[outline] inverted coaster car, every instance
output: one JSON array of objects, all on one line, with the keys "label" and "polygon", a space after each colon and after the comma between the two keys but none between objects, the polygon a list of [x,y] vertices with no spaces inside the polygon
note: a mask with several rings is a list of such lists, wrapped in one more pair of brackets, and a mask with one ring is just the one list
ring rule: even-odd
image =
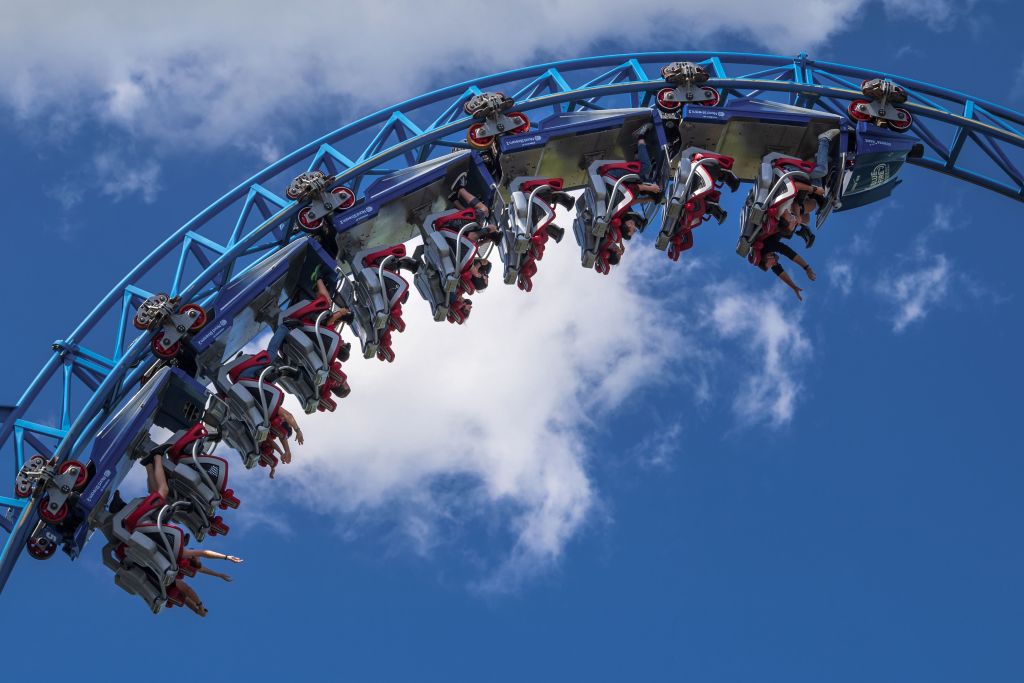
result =
[{"label": "inverted coaster car", "polygon": [[799,196],[798,182],[810,186],[810,174],[815,168],[814,163],[796,159],[780,153],[772,153],[763,158],[761,172],[747,197],[741,213],[741,232],[736,251],[741,256],[746,256],[752,264],[759,265],[761,258],[761,249],[765,239],[780,232],[780,217]]},{"label": "inverted coaster car", "polygon": [[537,264],[543,257],[545,246],[550,237],[559,243],[564,233],[563,229],[553,224],[558,205],[570,210],[575,207],[575,199],[563,190],[562,178],[518,177],[509,186],[510,200],[500,216],[502,239],[497,246],[504,266],[504,283],[509,284],[516,283],[519,288],[527,292],[532,290],[532,279],[537,271]]},{"label": "inverted coaster car", "polygon": [[682,252],[693,247],[692,231],[711,216],[722,223],[727,213],[720,207],[721,189],[725,184],[734,191],[739,187],[739,180],[732,171],[733,158],[692,146],[680,153],[676,172],[665,199],[661,228],[655,244],[659,250],[666,250],[670,259],[677,260]]}]

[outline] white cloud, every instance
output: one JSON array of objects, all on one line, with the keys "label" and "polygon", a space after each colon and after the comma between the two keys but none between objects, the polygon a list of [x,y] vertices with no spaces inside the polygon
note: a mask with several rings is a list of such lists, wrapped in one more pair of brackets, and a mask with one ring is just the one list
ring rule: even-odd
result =
[{"label": "white cloud", "polygon": [[503,591],[553,564],[593,511],[598,496],[587,471],[588,445],[604,431],[615,412],[639,388],[658,380],[679,354],[680,340],[664,303],[639,293],[631,275],[655,256],[638,245],[628,252],[622,268],[606,278],[578,266],[578,249],[569,236],[567,243],[549,247],[530,295],[497,282],[474,298],[476,305],[469,323],[461,327],[431,321],[426,304],[414,295],[406,306],[407,332],[395,336],[395,364],[354,359],[346,365],[353,391],[334,413],[301,418],[307,445],[298,447],[293,465],[280,467],[275,486],[284,487],[290,499],[341,519],[347,533],[359,535],[359,527],[388,520],[416,553],[427,554],[448,541],[445,530],[474,520],[498,528],[508,540],[504,558],[492,563],[480,588]]},{"label": "white cloud", "polygon": [[129,79],[111,84],[106,100],[106,111],[110,117],[120,122],[129,123],[133,122],[146,103],[146,93],[139,83]]},{"label": "white cloud", "polygon": [[51,197],[67,211],[79,205],[84,198],[85,192],[84,188],[80,184],[69,182],[63,182],[56,185],[47,192],[47,196]]},{"label": "white cloud", "polygon": [[0,7],[0,96],[23,120],[63,112],[100,120],[152,141],[201,149],[265,138],[269,130],[303,121],[311,112],[338,109],[345,101],[361,109],[391,103],[425,92],[441,82],[449,82],[552,59],[592,54],[596,42],[612,40],[623,49],[645,49],[654,41],[670,39],[682,24],[691,43],[738,34],[783,55],[817,47],[855,18],[861,0],[838,5],[828,0],[807,0],[765,12],[758,0],[737,0],[711,12],[703,2],[659,0],[630,11],[628,32],[622,32],[622,3],[610,0],[583,3],[527,0],[501,15],[500,26],[461,32],[459,27],[478,23],[480,8],[460,0],[437,0],[424,12],[422,4],[409,1],[386,3],[354,2],[320,7],[318,14],[286,10],[271,0],[252,0],[243,7],[227,2],[179,5],[103,0],[89,5],[41,0],[9,0]]},{"label": "white cloud", "polygon": [[910,324],[924,318],[932,307],[945,298],[948,292],[948,281],[950,274],[949,260],[942,254],[937,254],[929,261],[924,253],[920,253],[916,256],[923,265],[919,269],[906,271],[895,277],[890,276],[882,279],[876,287],[878,293],[895,304],[897,308],[893,320],[893,330],[899,334]]},{"label": "white cloud", "polygon": [[[960,201],[942,202],[936,203],[933,207],[932,219],[930,225],[930,229],[940,232],[949,232],[959,227],[963,227],[963,223],[969,223],[970,219],[968,214],[960,209]],[[954,224],[953,220],[954,216],[959,217],[962,223],[961,224]]]},{"label": "white cloud", "polygon": [[127,156],[111,151],[105,151],[98,154],[93,161],[95,179],[103,193],[118,201],[134,194],[139,194],[146,203],[151,203],[155,200],[160,188],[159,179],[161,168],[157,162],[150,158],[142,160],[130,160]]},{"label": "white cloud", "polygon": [[899,60],[905,57],[914,56],[914,57],[921,56],[923,53],[919,50],[911,45],[904,45],[899,48],[894,55],[894,60]]},{"label": "white cloud", "polygon": [[790,365],[804,361],[811,353],[811,346],[800,327],[802,313],[798,305],[784,311],[771,291],[762,291],[752,294],[741,292],[733,283],[727,283],[710,287],[711,303],[707,318],[714,331],[723,338],[737,340],[746,353],[733,355],[744,369],[746,379],[734,401],[733,410],[745,425],[765,424],[776,426],[787,423],[793,417],[797,396],[802,387]]},{"label": "white cloud", "polygon": [[267,164],[271,164],[283,156],[283,152],[275,142],[272,136],[267,136],[263,141],[254,143],[252,147],[257,153],[260,160]]},{"label": "white cloud", "polygon": [[841,262],[837,263],[830,263],[828,267],[828,272],[830,283],[839,290],[845,297],[851,293],[853,284],[853,272],[852,265],[847,262]]},{"label": "white cloud", "polygon": [[962,10],[951,0],[883,0],[886,12],[895,17],[911,19],[925,22],[931,30],[949,30],[960,15],[962,11],[969,11],[975,5],[975,0],[968,0]]},{"label": "white cloud", "polygon": [[680,444],[680,438],[683,432],[683,424],[679,419],[668,424],[658,427],[636,445],[632,451],[633,455],[642,467],[650,469],[657,469],[670,470],[673,465],[673,458],[681,451]]}]

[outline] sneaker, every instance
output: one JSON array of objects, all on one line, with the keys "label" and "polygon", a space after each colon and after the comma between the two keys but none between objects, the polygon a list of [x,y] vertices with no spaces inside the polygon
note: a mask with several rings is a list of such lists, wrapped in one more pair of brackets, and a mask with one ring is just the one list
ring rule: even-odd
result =
[{"label": "sneaker", "polygon": [[421,265],[421,261],[416,258],[407,257],[403,257],[398,260],[398,268],[408,270],[409,272],[416,273]]},{"label": "sneaker", "polygon": [[468,183],[468,172],[462,172],[455,178],[450,186],[451,191],[448,196],[448,201],[454,203],[458,198],[459,190],[466,187]]},{"label": "sneaker", "polygon": [[723,180],[733,193],[740,188],[740,181],[734,173],[730,171],[723,171]]},{"label": "sneaker", "polygon": [[838,136],[840,131],[837,127],[836,129],[831,129],[819,135],[818,138],[819,141],[825,139],[831,143]]},{"label": "sneaker", "polygon": [[633,140],[638,140],[645,135],[651,130],[652,124],[648,122],[643,124],[632,133]]},{"label": "sneaker", "polygon": [[706,209],[707,213],[716,219],[719,224],[723,224],[727,217],[728,213],[716,204],[707,204]]},{"label": "sneaker", "polygon": [[109,511],[115,515],[123,509],[126,505],[121,496],[119,490],[115,490],[109,505]]},{"label": "sneaker", "polygon": [[553,201],[567,210],[570,211],[575,207],[575,197],[565,192],[555,192],[552,196]]}]

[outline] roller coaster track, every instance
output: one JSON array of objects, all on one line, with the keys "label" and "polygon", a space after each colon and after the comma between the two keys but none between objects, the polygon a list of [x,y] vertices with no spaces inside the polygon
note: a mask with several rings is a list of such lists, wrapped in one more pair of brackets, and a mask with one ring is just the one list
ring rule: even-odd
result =
[{"label": "roller coaster track", "polygon": [[[129,339],[134,310],[150,293],[163,291],[199,303],[207,302],[219,288],[290,241],[296,234],[291,227],[299,206],[278,194],[296,174],[306,170],[321,169],[357,191],[365,181],[467,146],[464,133],[472,121],[463,115],[462,104],[475,94],[499,89],[515,98],[518,108],[537,120],[547,113],[650,105],[655,91],[666,85],[658,76],[661,65],[678,60],[703,64],[724,98],[756,96],[845,115],[847,102],[861,97],[860,82],[868,78],[887,77],[905,87],[910,99],[904,106],[914,115],[912,133],[924,143],[925,153],[912,164],[957,178],[1020,201],[1024,200],[1024,177],[1013,162],[1024,158],[1024,115],[994,103],[895,74],[809,59],[805,53],[795,57],[723,52],[660,52],[601,56],[543,64],[496,74],[446,87],[370,114],[301,147],[230,190],[169,236],[126,275],[64,339],[54,342],[49,359],[15,405],[0,410],[0,456],[12,480],[30,452],[65,460],[82,454],[101,425],[136,389],[142,369],[138,363],[150,353],[149,332]],[[35,501],[0,495],[0,590],[5,585],[36,517]]]}]

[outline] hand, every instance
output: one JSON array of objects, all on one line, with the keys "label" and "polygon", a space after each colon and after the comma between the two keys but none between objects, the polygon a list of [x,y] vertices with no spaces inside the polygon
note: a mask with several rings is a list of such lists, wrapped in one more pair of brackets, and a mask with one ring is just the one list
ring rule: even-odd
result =
[{"label": "hand", "polygon": [[[239,564],[244,562],[241,558],[234,556],[230,555],[226,555],[224,559],[233,563]],[[227,577],[229,581],[231,577]]]},{"label": "hand", "polygon": [[811,282],[816,280],[816,275],[813,270],[810,266],[809,266],[805,268],[805,269],[807,276]]},{"label": "hand", "polygon": [[303,445],[304,443],[304,438],[303,434],[301,430],[296,430],[296,440],[299,445]]},{"label": "hand", "polygon": [[224,574],[218,574],[217,576],[226,582],[232,582],[232,577],[228,575]]}]

